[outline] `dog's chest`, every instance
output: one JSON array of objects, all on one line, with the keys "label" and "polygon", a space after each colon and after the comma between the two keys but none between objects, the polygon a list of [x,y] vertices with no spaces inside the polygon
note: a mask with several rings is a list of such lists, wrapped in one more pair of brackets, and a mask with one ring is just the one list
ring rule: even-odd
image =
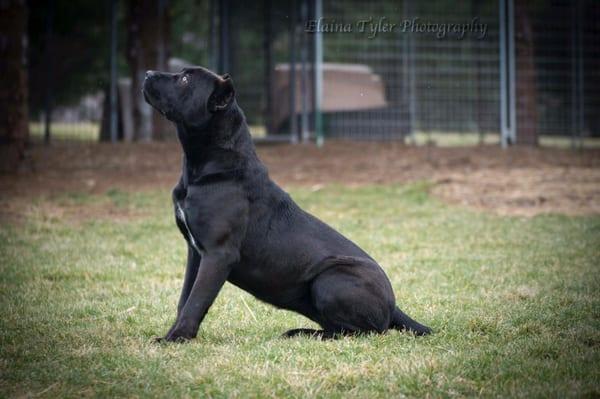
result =
[{"label": "dog's chest", "polygon": [[190,228],[189,222],[183,206],[183,200],[175,200],[174,203],[174,207],[176,222],[178,227],[180,231],[184,237],[193,248],[199,253],[201,253],[200,248]]}]

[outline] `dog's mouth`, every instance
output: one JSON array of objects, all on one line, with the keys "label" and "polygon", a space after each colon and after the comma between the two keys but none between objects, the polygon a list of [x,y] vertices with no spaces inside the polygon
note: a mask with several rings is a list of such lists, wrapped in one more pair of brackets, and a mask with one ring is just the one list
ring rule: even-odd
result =
[{"label": "dog's mouth", "polygon": [[156,100],[149,92],[146,86],[146,80],[142,88],[142,93],[146,102],[150,105],[162,115],[165,117],[167,116],[165,111],[160,107],[156,104]]},{"label": "dog's mouth", "polygon": [[142,88],[142,91],[141,89],[144,98],[147,104],[153,105],[151,100],[150,97],[145,89],[146,88]]}]

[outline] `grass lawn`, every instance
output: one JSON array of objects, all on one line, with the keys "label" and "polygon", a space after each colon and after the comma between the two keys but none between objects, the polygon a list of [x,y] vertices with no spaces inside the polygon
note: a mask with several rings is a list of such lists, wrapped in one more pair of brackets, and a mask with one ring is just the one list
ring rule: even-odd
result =
[{"label": "grass lawn", "polygon": [[[70,141],[74,142],[85,141],[99,141],[99,123],[91,122],[78,122],[68,123],[54,122],[51,126],[51,141]],[[439,131],[427,132],[417,131],[414,136],[414,144],[421,146],[432,142],[441,147],[473,146],[480,144],[480,137],[478,133],[466,132],[447,132]],[[571,148],[572,144],[571,137],[567,135],[561,136],[543,136],[539,138],[541,147]],[[44,124],[39,122],[31,122],[29,125],[31,138],[42,141],[44,137]],[[600,148],[600,137],[583,137],[580,144],[582,148]],[[485,132],[482,144],[490,145],[499,144],[499,132]],[[262,138],[266,135],[265,127],[261,125],[254,125],[249,127],[253,137]],[[407,138],[407,142],[413,142]]]},{"label": "grass lawn", "polygon": [[[314,191],[299,187],[290,192],[301,205],[342,231],[379,261],[392,281],[400,308],[435,330],[435,334],[421,339],[400,332],[320,342],[306,338],[282,339],[278,336],[288,328],[314,326],[307,319],[262,303],[233,286],[226,285],[202,325],[198,338],[189,344],[157,346],[150,342],[152,337],[165,333],[173,319],[184,267],[185,246],[173,222],[169,192],[159,191],[130,194],[113,189],[100,196],[67,194],[35,201],[29,219],[20,224],[0,226],[0,397],[27,395],[39,397],[123,396],[132,397],[320,397],[333,398],[491,396],[551,397],[600,395],[600,217],[539,216],[531,219],[492,216],[445,205],[427,195],[427,184],[359,188],[329,187]],[[78,219],[47,210],[58,209],[99,209]]]},{"label": "grass lawn", "polygon": [[[51,141],[57,140],[60,141],[64,140],[71,141],[99,141],[99,124],[94,122],[78,122],[68,123],[54,122],[51,126]],[[31,138],[39,140],[43,140],[45,131],[43,123],[37,122],[31,122],[29,125]]]}]

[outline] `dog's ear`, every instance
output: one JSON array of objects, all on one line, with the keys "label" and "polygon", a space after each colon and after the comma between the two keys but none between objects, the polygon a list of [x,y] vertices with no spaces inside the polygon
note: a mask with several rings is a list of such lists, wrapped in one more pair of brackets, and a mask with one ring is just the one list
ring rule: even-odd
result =
[{"label": "dog's ear", "polygon": [[232,102],[235,94],[235,91],[233,86],[233,82],[229,74],[225,74],[221,77],[215,81],[215,87],[208,101],[208,108],[210,112],[215,112],[222,111],[228,108]]}]

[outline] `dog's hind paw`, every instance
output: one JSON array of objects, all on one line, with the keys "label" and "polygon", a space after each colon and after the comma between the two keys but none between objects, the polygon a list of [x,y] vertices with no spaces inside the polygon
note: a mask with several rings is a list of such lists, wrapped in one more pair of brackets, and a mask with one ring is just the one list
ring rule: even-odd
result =
[{"label": "dog's hind paw", "polygon": [[311,336],[319,334],[319,333],[323,331],[313,329],[305,328],[295,328],[297,329],[293,329],[289,330],[282,334],[282,337],[287,338],[294,337],[300,335],[304,335]]},{"label": "dog's hind paw", "polygon": [[166,342],[165,337],[153,337],[151,341],[154,344],[164,344]]},{"label": "dog's hind paw", "polygon": [[318,330],[307,328],[297,328],[289,330],[283,334],[282,333],[282,338],[290,338],[300,336],[324,340],[331,339],[335,339],[342,335],[333,333],[323,330]]}]

